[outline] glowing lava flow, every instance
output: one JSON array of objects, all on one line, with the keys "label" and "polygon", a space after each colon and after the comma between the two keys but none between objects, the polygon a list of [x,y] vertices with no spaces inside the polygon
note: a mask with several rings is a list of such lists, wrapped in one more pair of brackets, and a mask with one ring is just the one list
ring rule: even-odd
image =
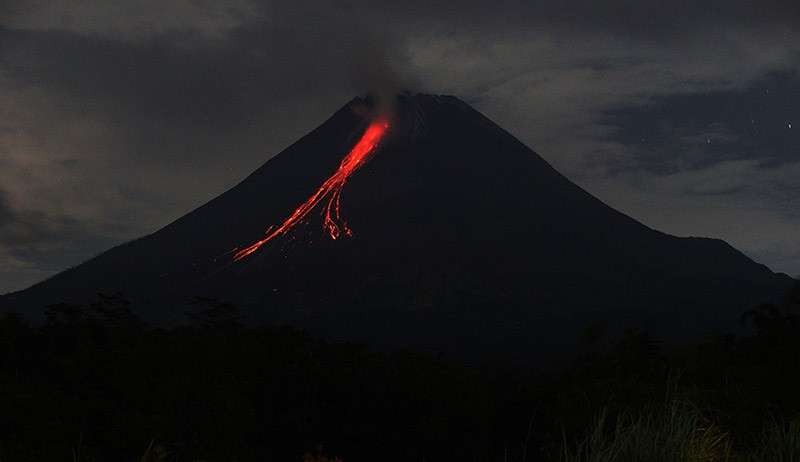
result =
[{"label": "glowing lava flow", "polygon": [[316,192],[302,204],[278,227],[270,227],[263,238],[242,249],[235,251],[234,260],[239,260],[248,256],[273,239],[288,232],[308,215],[321,201],[328,199],[323,211],[324,220],[323,227],[334,241],[342,235],[351,236],[352,232],[341,216],[341,192],[348,178],[370,158],[389,127],[388,121],[384,119],[379,119],[370,123],[361,138],[343,159],[335,172],[318,188]]}]

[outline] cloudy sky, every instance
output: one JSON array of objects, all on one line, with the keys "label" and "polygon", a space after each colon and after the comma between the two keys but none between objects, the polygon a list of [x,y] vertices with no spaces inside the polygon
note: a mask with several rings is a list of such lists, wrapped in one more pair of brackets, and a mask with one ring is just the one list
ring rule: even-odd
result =
[{"label": "cloudy sky", "polygon": [[506,128],[582,187],[645,224],[673,234],[721,237],[774,270],[800,275],[800,7],[794,0],[670,0],[497,0],[492,2],[444,0],[339,0],[335,2],[240,0],[7,0],[0,3],[0,293],[20,289],[121,242],[155,230],[229,188],[352,98],[375,88],[456,94]]}]

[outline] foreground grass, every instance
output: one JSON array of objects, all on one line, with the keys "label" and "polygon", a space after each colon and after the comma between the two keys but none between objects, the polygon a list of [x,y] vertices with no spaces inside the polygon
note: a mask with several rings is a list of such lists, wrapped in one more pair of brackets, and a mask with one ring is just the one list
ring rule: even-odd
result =
[{"label": "foreground grass", "polygon": [[[650,406],[637,412],[624,412],[612,419],[604,409],[590,427],[586,436],[576,441],[568,442],[566,436],[560,454],[554,455],[548,460],[563,462],[795,462],[800,462],[800,422],[781,423],[773,420],[764,428],[757,446],[748,450],[734,451],[728,433],[706,418],[701,411],[689,402],[678,400],[671,400],[666,405]],[[165,462],[173,460],[175,454],[152,441],[138,462]],[[341,458],[318,453],[304,453],[301,462],[344,462]],[[73,456],[74,462],[79,460]]]},{"label": "foreground grass", "polygon": [[705,419],[699,411],[689,403],[673,401],[661,409],[649,409],[637,415],[629,412],[623,413],[616,418],[616,422],[612,423],[605,412],[601,413],[593,427],[585,438],[572,445],[565,443],[561,460],[565,462],[602,462],[625,461],[674,462],[697,462],[730,460],[730,444],[727,434]]},{"label": "foreground grass", "polygon": [[765,429],[762,435],[759,447],[743,460],[750,462],[791,462],[800,461],[800,421],[795,421],[788,423],[781,423],[773,420]]},{"label": "foreground grass", "polygon": [[782,423],[774,420],[764,428],[756,448],[735,450],[729,434],[703,416],[699,409],[687,402],[676,400],[662,406],[652,406],[637,413],[625,412],[611,420],[605,410],[601,412],[585,437],[573,442],[564,441],[559,462],[627,462],[631,461],[670,462],[800,462],[800,422]]}]

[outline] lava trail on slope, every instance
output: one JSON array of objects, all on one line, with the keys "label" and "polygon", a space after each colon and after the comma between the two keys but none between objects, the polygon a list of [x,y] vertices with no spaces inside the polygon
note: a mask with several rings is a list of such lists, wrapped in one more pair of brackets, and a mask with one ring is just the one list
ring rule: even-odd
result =
[{"label": "lava trail on slope", "polygon": [[348,178],[369,159],[386,133],[389,127],[388,119],[380,118],[371,122],[359,140],[343,159],[335,172],[303,203],[279,226],[272,226],[268,228],[264,236],[247,247],[235,251],[234,260],[238,261],[250,255],[273,239],[288,232],[299,223],[322,201],[327,200],[323,210],[323,228],[333,240],[337,239],[342,235],[351,236],[352,232],[341,215],[341,192]]}]

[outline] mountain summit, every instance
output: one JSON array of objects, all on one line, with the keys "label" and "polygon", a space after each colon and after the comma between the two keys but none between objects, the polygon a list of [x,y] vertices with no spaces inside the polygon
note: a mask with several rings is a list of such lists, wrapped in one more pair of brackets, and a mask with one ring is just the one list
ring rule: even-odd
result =
[{"label": "mountain summit", "polygon": [[[82,302],[99,292],[120,291],[147,322],[162,323],[182,322],[187,302],[194,296],[213,297],[237,305],[249,321],[294,325],[339,338],[426,348],[472,355],[495,354],[524,357],[564,349],[588,326],[605,326],[611,332],[634,326],[667,338],[687,338],[736,327],[740,314],[757,303],[781,295],[794,281],[757,264],[721,240],[674,237],[649,228],[611,208],[562,176],[537,154],[467,104],[451,96],[400,95],[385,130],[345,176],[339,173],[376,118],[370,98],[355,98],[317,128],[274,157],[232,189],[154,233],[119,246],[32,287],[0,298],[3,309],[15,309],[32,318],[41,318],[44,305],[61,301]],[[241,252],[292,221],[253,252]],[[328,219],[337,226],[337,236],[331,234]]]}]

